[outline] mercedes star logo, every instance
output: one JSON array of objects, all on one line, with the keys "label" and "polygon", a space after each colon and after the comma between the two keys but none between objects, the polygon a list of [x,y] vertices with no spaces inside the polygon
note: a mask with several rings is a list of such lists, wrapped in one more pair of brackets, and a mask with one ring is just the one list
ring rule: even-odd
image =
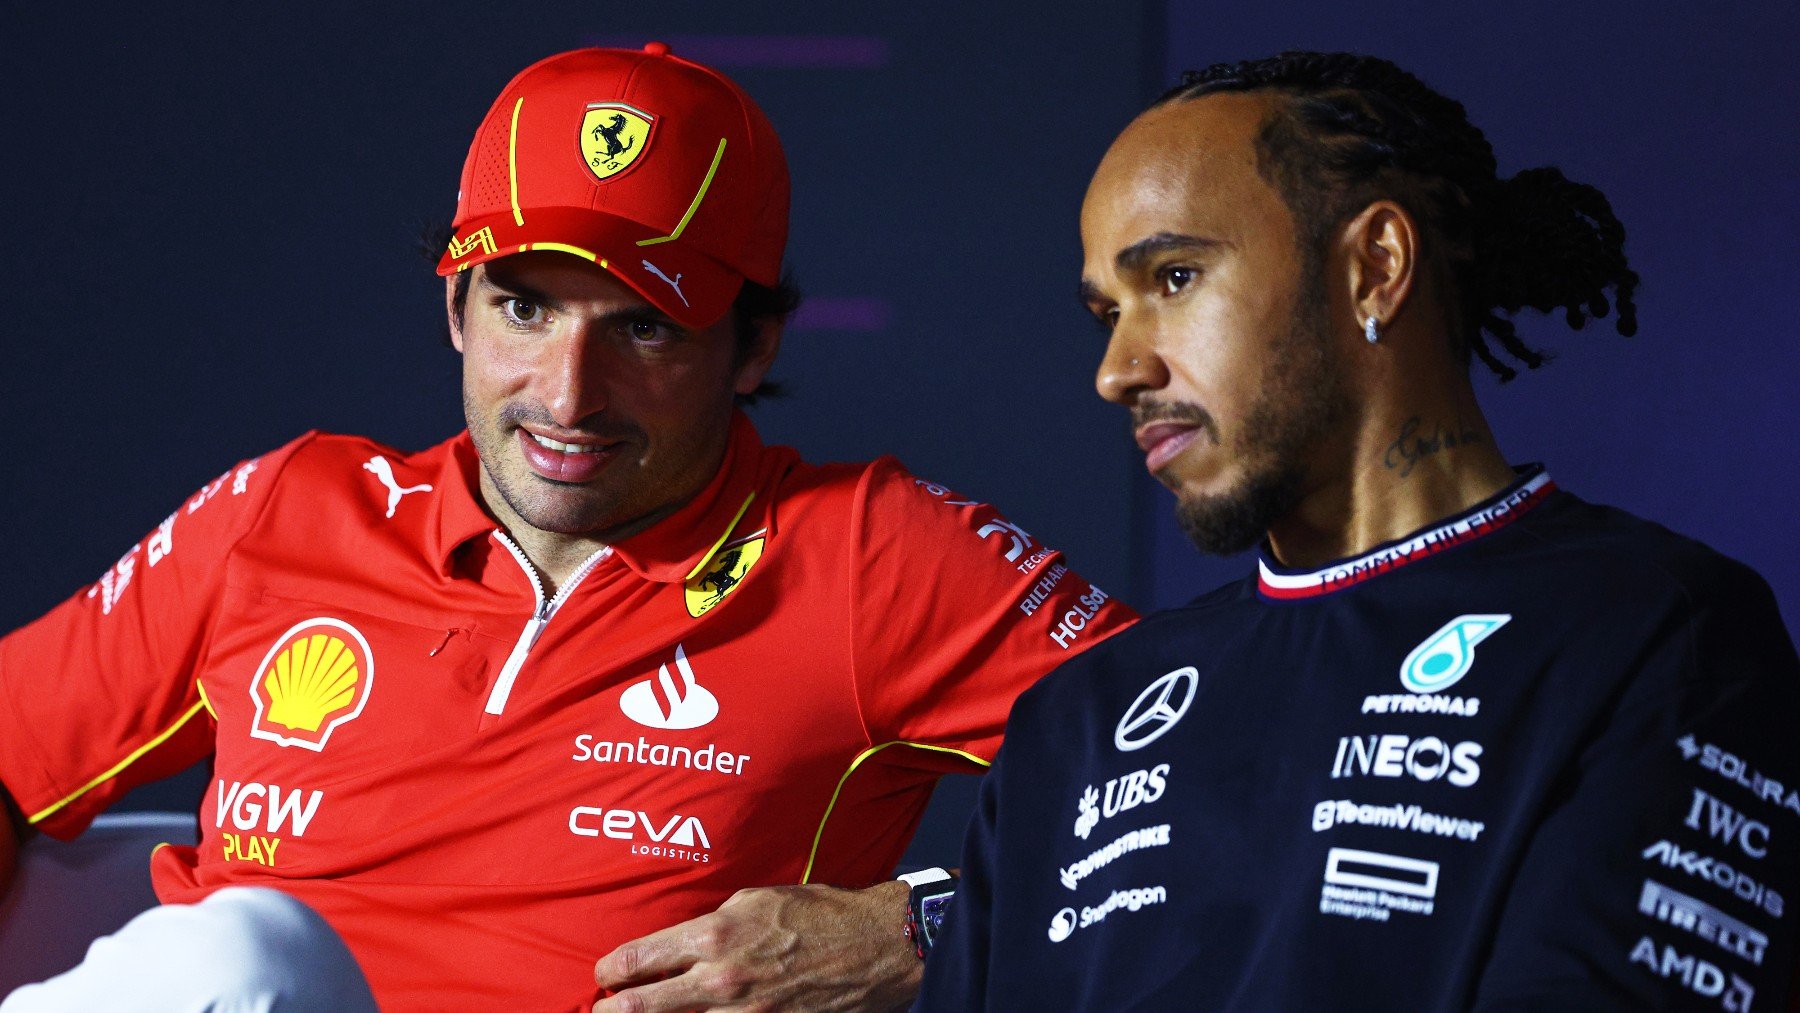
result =
[{"label": "mercedes star logo", "polygon": [[1163,735],[1180,720],[1196,696],[1198,677],[1197,670],[1190,666],[1165,674],[1154,681],[1141,692],[1115,728],[1114,744],[1120,751],[1134,751],[1144,747]]}]

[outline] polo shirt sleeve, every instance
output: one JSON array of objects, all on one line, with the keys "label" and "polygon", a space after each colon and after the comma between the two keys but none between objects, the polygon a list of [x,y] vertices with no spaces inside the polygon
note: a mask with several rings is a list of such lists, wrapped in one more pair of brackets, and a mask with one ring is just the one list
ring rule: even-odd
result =
[{"label": "polo shirt sleeve", "polygon": [[1136,614],[1070,568],[1059,553],[991,507],[938,484],[913,477],[891,458],[882,458],[866,470],[855,499],[850,560],[852,665],[858,701],[872,748],[903,743],[917,748],[888,751],[883,760],[932,770],[977,771],[992,759],[1014,698],[1057,665],[1131,624]]},{"label": "polo shirt sleeve", "polygon": [[93,818],[133,787],[176,773],[212,753],[213,722],[195,674],[224,585],[229,555],[269,502],[277,471],[303,439],[273,453],[237,464],[181,504],[92,584],[37,620],[0,639],[0,781],[33,826],[54,837],[68,840],[85,830]]},{"label": "polo shirt sleeve", "polygon": [[1782,1009],[1793,977],[1800,885],[1800,764],[1793,731],[1800,726],[1800,667],[1768,587],[1746,568],[1721,563],[1724,579],[1710,579],[1648,644],[1618,646],[1641,651],[1638,672],[1601,728],[1577,751],[1541,813],[1515,813],[1538,822],[1512,882],[1474,1006],[1489,1010],[1694,1009],[1738,1011]]}]

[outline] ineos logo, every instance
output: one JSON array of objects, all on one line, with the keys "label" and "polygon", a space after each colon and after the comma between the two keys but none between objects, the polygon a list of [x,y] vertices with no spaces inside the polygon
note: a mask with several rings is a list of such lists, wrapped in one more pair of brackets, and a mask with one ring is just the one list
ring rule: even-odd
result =
[{"label": "ineos logo", "polygon": [[1190,666],[1162,675],[1143,690],[1117,725],[1114,738],[1115,746],[1122,751],[1136,751],[1159,738],[1178,722],[1190,706],[1197,692],[1197,669]]}]

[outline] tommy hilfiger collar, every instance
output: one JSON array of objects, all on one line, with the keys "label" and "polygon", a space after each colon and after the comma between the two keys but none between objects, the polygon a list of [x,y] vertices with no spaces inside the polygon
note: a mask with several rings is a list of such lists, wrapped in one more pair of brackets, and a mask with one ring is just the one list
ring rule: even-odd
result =
[{"label": "tommy hilfiger collar", "polygon": [[1258,551],[1258,589],[1264,597],[1282,600],[1313,598],[1349,588],[1382,574],[1484,536],[1505,527],[1547,498],[1556,487],[1542,465],[1532,464],[1519,469],[1521,477],[1502,491],[1462,512],[1405,537],[1382,544],[1365,553],[1306,570],[1288,568],[1275,561],[1266,539]]}]

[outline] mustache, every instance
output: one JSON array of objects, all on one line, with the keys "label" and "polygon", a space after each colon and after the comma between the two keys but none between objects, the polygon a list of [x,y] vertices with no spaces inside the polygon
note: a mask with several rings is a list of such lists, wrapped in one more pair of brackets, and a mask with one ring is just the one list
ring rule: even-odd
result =
[{"label": "mustache", "polygon": [[1218,435],[1214,419],[1203,407],[1190,402],[1141,399],[1130,409],[1132,428],[1134,432],[1149,424],[1160,422],[1174,422],[1191,425],[1201,429],[1213,437],[1216,443]]},{"label": "mustache", "polygon": [[585,418],[572,427],[565,427],[542,405],[512,402],[503,405],[498,413],[498,421],[505,426],[515,428],[526,422],[544,428],[576,434],[599,442],[616,443],[642,438],[642,431],[636,427],[604,420],[598,414]]}]

